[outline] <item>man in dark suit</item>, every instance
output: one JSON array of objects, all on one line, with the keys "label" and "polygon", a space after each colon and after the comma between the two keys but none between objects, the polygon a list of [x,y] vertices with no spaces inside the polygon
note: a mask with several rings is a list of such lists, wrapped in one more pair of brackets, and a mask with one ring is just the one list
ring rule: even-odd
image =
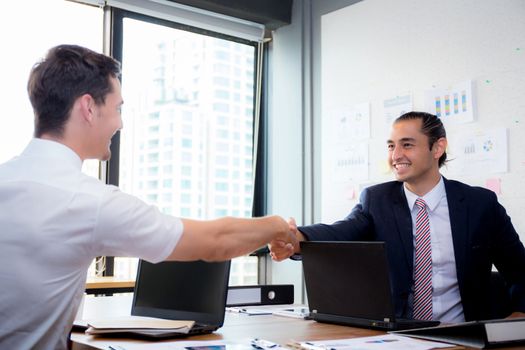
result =
[{"label": "man in dark suit", "polygon": [[[370,187],[362,192],[359,202],[347,217],[330,225],[318,224],[296,228],[295,233],[298,241],[294,245],[293,249],[278,242],[271,242],[270,247],[272,258],[278,261],[300,253],[299,240],[347,241],[386,241],[397,316],[439,320],[445,322],[458,322],[491,318],[489,288],[492,264],[497,268],[509,286],[513,304],[514,316],[525,316],[525,250],[504,208],[498,203],[496,195],[488,190],[445,179],[438,170],[446,161],[447,138],[441,119],[431,114],[420,112],[410,112],[399,117],[393,124],[390,138],[387,142],[390,166],[397,180]],[[427,316],[417,317],[424,306],[426,292]],[[421,232],[426,232],[427,248],[417,248],[425,238]],[[425,264],[428,268],[427,277],[415,277],[422,274]],[[291,218],[291,226],[296,225]]]}]

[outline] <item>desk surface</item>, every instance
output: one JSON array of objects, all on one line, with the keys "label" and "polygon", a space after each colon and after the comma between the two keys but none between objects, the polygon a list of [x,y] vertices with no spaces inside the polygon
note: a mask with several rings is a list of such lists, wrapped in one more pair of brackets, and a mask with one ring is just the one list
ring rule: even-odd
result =
[{"label": "desk surface", "polygon": [[125,279],[119,278],[111,276],[105,276],[101,277],[89,277],[86,282],[86,289],[90,289],[113,288],[118,288],[129,287],[133,288],[135,284],[135,280]]},{"label": "desk surface", "polygon": [[[173,344],[181,340],[224,340],[231,341],[252,338],[259,338],[269,340],[283,345],[292,340],[311,340],[334,339],[361,337],[381,334],[385,332],[318,323],[314,321],[308,321],[286,317],[263,315],[250,316],[245,314],[227,312],[224,326],[212,334],[202,335],[185,338],[154,341],[157,344]],[[111,339],[97,338],[80,333],[72,333],[72,339],[74,343],[73,349],[107,349],[110,344],[118,345],[127,349],[132,344],[146,343],[148,341],[115,338]]]},{"label": "desk surface", "polygon": [[111,276],[105,276],[103,277],[89,277],[86,282],[86,288],[85,286],[86,293],[91,294],[107,294],[129,292],[133,292],[135,284],[135,280],[125,279],[119,278]]},{"label": "desk surface", "polygon": [[[159,348],[165,349],[179,341],[198,340],[219,340],[232,341],[250,338],[259,338],[269,340],[284,345],[293,340],[299,341],[312,340],[337,339],[361,337],[384,334],[384,332],[366,329],[319,323],[315,321],[268,315],[258,315],[250,316],[245,314],[226,312],[226,316],[224,326],[212,334],[184,338],[155,341]],[[83,317],[86,319],[108,316],[110,311],[114,316],[130,315],[131,295],[102,298],[86,297]],[[108,349],[110,345],[117,345],[129,350],[139,344],[147,343],[147,341],[121,338],[97,338],[78,332],[72,332],[73,350],[96,349]],[[511,349],[525,349],[524,345],[520,347],[514,347]],[[462,347],[457,347],[453,349],[465,349]]]}]

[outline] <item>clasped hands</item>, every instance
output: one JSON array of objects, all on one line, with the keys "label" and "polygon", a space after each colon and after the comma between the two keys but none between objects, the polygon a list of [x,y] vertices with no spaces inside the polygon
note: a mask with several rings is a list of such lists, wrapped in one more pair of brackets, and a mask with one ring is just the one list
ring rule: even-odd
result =
[{"label": "clasped hands", "polygon": [[281,261],[288,258],[294,254],[299,252],[299,246],[298,231],[296,223],[294,219],[290,218],[288,221],[289,231],[291,233],[287,236],[288,240],[279,239],[275,239],[271,241],[268,245],[272,259],[276,261]]}]

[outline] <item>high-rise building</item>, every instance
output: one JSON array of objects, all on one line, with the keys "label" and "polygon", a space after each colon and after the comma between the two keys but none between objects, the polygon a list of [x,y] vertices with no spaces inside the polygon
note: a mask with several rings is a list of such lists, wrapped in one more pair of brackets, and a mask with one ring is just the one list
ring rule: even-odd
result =
[{"label": "high-rise building", "polygon": [[[125,120],[121,136],[120,185],[123,191],[131,193],[156,206],[164,213],[187,218],[208,219],[225,216],[250,217],[252,213],[253,188],[254,64],[255,50],[253,46],[177,30],[174,37],[157,42],[150,77],[140,89],[134,88],[127,93],[127,84],[137,84],[133,80],[133,70],[139,67],[127,67],[125,57],[123,61],[123,91],[125,99]],[[230,284],[257,284],[257,258],[245,257],[233,260]],[[116,259],[115,274],[133,278],[137,260]]]}]

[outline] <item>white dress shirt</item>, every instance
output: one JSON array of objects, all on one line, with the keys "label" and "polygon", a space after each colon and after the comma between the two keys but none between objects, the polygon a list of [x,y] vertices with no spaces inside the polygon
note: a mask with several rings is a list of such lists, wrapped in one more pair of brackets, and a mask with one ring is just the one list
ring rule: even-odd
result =
[{"label": "white dress shirt", "polygon": [[[438,184],[429,192],[425,196],[421,197],[426,203],[429,216],[431,239],[432,269],[432,281],[433,291],[432,295],[433,307],[433,319],[445,322],[464,322],[464,317],[458,283],[449,212],[445,186],[442,177]],[[413,240],[415,248],[415,225],[418,208],[415,204],[416,199],[419,197],[404,186],[404,190],[411,213],[413,226]]]},{"label": "white dress shirt", "polygon": [[65,349],[70,328],[84,291],[87,270],[92,260],[97,256],[136,256],[152,262],[162,261],[172,252],[182,234],[183,228],[181,220],[161,213],[155,207],[147,205],[135,197],[120,192],[117,187],[107,185],[81,172],[81,160],[76,153],[64,145],[56,142],[39,139],[33,139],[21,155],[0,166],[0,317],[0,349]]}]

